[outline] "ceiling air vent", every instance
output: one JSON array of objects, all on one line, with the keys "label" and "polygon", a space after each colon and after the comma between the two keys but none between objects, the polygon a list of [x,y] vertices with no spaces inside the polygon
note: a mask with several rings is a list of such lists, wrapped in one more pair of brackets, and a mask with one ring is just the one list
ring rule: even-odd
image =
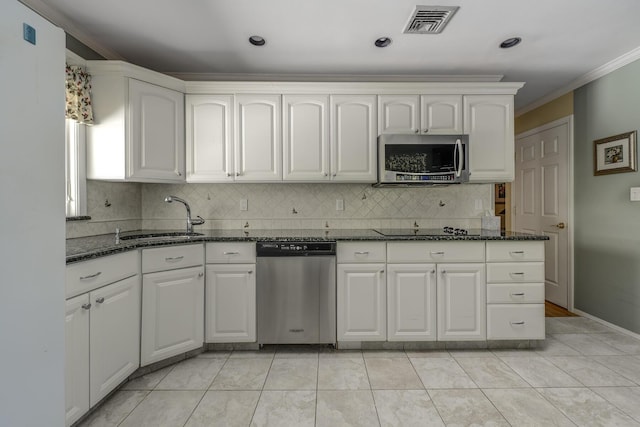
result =
[{"label": "ceiling air vent", "polygon": [[458,6],[417,6],[407,25],[403,33],[412,34],[437,34],[443,31],[444,28],[459,8]]}]

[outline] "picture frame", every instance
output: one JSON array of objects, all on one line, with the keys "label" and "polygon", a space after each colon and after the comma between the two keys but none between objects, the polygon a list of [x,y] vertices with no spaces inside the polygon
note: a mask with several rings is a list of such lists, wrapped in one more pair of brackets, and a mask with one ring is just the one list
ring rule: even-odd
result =
[{"label": "picture frame", "polygon": [[594,176],[637,171],[637,148],[636,144],[637,138],[637,131],[632,131],[601,139],[594,140]]}]

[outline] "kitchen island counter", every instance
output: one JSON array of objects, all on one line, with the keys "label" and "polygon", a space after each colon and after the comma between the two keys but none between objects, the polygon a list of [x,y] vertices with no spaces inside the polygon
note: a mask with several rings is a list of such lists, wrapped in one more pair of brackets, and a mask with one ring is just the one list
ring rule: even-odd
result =
[{"label": "kitchen island counter", "polygon": [[[176,230],[139,230],[122,233],[117,244],[114,233],[68,239],[66,241],[66,263],[69,264],[136,249],[142,248],[203,242],[230,241],[280,241],[284,240],[307,241],[479,241],[499,241],[548,240],[548,236],[507,231],[503,232],[477,229],[470,229],[468,235],[457,235],[444,233],[439,229],[397,229],[393,235],[385,235],[373,229],[272,229],[268,230],[248,229],[225,229],[221,230],[205,230],[197,231],[202,235],[163,237],[148,237],[152,235],[180,232]],[[144,236],[141,238],[126,238],[134,235]]]}]

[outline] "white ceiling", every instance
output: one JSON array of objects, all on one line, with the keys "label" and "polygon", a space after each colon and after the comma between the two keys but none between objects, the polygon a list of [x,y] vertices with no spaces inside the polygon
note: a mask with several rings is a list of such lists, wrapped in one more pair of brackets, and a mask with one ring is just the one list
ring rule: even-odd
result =
[{"label": "white ceiling", "polygon": [[[624,55],[635,58],[640,50],[640,0],[277,0],[22,0],[108,59],[123,59],[141,66],[191,79],[234,79],[339,79],[386,78],[425,80],[434,75],[476,76],[481,75],[503,75],[503,81],[527,82],[516,97],[516,108],[529,107],[584,80],[585,75]],[[403,34],[403,30],[416,5],[461,6],[443,33],[436,35]],[[498,49],[499,42],[514,36],[522,37],[522,43],[511,49]],[[263,36],[267,42],[263,47],[251,46],[246,39],[253,34]],[[375,38],[389,36],[393,41],[387,49],[374,47]]]}]

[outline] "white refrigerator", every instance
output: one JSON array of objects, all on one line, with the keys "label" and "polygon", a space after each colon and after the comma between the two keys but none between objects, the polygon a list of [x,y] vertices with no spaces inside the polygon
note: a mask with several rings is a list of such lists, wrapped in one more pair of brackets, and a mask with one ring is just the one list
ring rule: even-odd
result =
[{"label": "white refrigerator", "polygon": [[65,33],[16,0],[2,0],[0,13],[0,284],[0,426],[64,426],[64,330],[65,242],[64,175],[64,87]]}]

